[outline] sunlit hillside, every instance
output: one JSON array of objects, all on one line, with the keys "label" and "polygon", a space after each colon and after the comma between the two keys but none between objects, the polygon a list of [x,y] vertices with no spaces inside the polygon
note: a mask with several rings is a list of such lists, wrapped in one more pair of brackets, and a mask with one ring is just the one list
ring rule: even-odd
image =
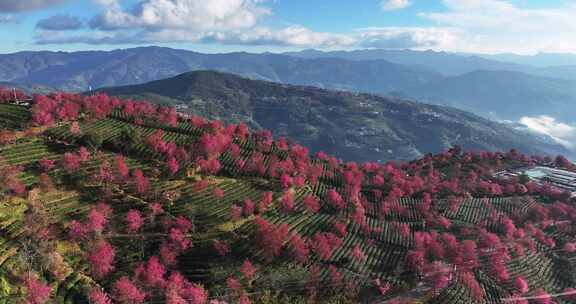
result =
[{"label": "sunlit hillside", "polygon": [[27,97],[2,91],[0,107],[0,303],[330,303],[552,303],[568,303],[575,300],[576,266],[575,226],[576,212],[570,193],[524,175],[501,178],[495,173],[518,167],[540,165],[574,172],[576,167],[565,159],[522,155],[518,151],[470,153],[458,148],[405,163],[344,163],[322,152],[311,156],[307,148],[284,139],[274,139],[269,131],[252,132],[243,124],[229,125],[195,116],[182,116],[173,109],[144,102],[123,101],[103,95],[85,96],[67,94]]}]

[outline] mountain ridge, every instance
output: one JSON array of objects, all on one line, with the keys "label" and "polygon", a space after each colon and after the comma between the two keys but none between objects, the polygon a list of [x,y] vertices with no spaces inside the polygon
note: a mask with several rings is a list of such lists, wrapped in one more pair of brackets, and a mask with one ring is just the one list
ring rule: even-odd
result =
[{"label": "mountain ridge", "polygon": [[405,95],[414,98],[423,99],[432,103],[456,106],[463,109],[490,116],[494,113],[501,119],[517,121],[522,117],[547,115],[563,121],[571,122],[576,112],[572,107],[576,101],[576,94],[573,89],[576,85],[576,81],[572,80],[537,76],[520,72],[508,71],[476,71],[462,75],[446,78],[419,86],[407,89]]},{"label": "mountain ridge", "polygon": [[252,127],[269,129],[275,133],[291,138],[317,151],[323,150],[345,159],[362,160],[375,160],[406,159],[441,150],[456,144],[474,149],[503,150],[511,148],[536,152],[529,147],[537,142],[549,154],[567,153],[564,148],[531,135],[488,120],[467,112],[456,109],[369,94],[363,94],[340,91],[331,91],[309,86],[294,86],[244,78],[234,75],[211,71],[196,71],[182,74],[175,77],[139,85],[101,89],[97,92],[129,98],[146,99],[178,105],[188,111],[199,115],[231,122],[248,121]]},{"label": "mountain ridge", "polygon": [[5,81],[27,83],[39,83],[62,90],[73,91],[86,91],[90,85],[94,88],[109,86],[127,85],[146,82],[174,76],[192,70],[216,70],[234,73],[252,78],[296,84],[308,84],[335,89],[345,89],[357,91],[369,91],[382,93],[442,77],[431,70],[420,70],[419,67],[399,65],[382,60],[367,62],[352,61],[341,59],[304,59],[278,54],[252,54],[248,53],[204,54],[191,51],[157,47],[138,48],[111,51],[69,52],[27,52],[4,55],[0,55],[0,80]]},{"label": "mountain ridge", "polygon": [[478,69],[501,70],[530,71],[532,68],[520,64],[486,58],[472,54],[459,54],[447,52],[441,52],[429,50],[427,51],[402,50],[370,49],[363,49],[365,50],[341,51],[330,51],[326,52],[314,50],[307,50],[300,52],[289,52],[283,54],[304,58],[317,58],[328,57],[362,61],[379,59],[388,61],[399,64],[404,64],[421,65],[430,69],[435,70],[446,76],[453,76],[470,72]]}]

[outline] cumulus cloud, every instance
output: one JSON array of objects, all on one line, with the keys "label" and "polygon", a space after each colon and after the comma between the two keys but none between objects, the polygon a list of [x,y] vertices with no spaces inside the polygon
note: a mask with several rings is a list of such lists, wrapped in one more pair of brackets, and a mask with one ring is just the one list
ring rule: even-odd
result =
[{"label": "cumulus cloud", "polygon": [[[303,26],[295,25],[277,28],[262,26],[260,20],[272,12],[264,6],[266,0],[142,0],[136,5],[130,8],[123,8],[118,0],[95,0],[104,10],[90,21],[91,32],[72,35],[62,33],[37,33],[36,44],[62,44],[71,43],[94,44],[130,44],[187,42],[192,43],[210,43],[244,45],[265,45],[327,48],[350,47],[406,48],[423,48],[444,45],[455,39],[456,32],[447,28],[367,28],[344,34],[321,32],[317,32]],[[60,16],[39,23],[39,28],[67,28],[68,22]],[[69,28],[75,28],[72,21]]]},{"label": "cumulus cloud", "polygon": [[41,9],[66,2],[67,0],[0,0],[0,12],[20,12]]},{"label": "cumulus cloud", "polygon": [[444,28],[394,27],[388,27],[384,28],[368,28],[358,30],[359,36],[359,43],[361,47],[376,48],[389,48],[393,49],[414,48],[427,48],[448,46],[452,44],[458,39],[459,30],[451,28]]},{"label": "cumulus cloud", "polygon": [[320,47],[349,46],[356,43],[356,39],[346,35],[314,32],[306,28],[298,26],[294,26],[275,30],[265,27],[257,27],[247,31],[238,30],[222,32],[218,31],[198,32],[175,29],[168,29],[153,31],[123,32],[97,31],[88,36],[82,35],[70,36],[59,33],[41,33],[36,36],[36,44],[57,44],[78,43],[98,45],[107,44],[141,44],[165,42],[219,43],[223,44],[246,45],[300,46],[305,47],[315,46]]},{"label": "cumulus cloud", "polygon": [[527,8],[521,7],[521,1],[491,0],[441,0],[447,10],[443,12],[419,13],[420,16],[436,22],[442,26],[456,27],[467,33],[466,38],[459,41],[452,46],[451,50],[493,53],[498,52],[522,52],[526,53],[545,52],[576,52],[576,24],[573,20],[576,15],[576,3],[570,2],[561,7],[547,8]]},{"label": "cumulus cloud", "polygon": [[41,20],[36,24],[36,28],[44,30],[61,31],[71,30],[75,30],[79,29],[83,27],[83,23],[79,18],[68,15],[55,15]]},{"label": "cumulus cloud", "polygon": [[299,46],[320,46],[324,47],[345,46],[353,45],[356,41],[353,37],[336,34],[315,32],[300,26],[292,26],[276,30],[265,27],[258,27],[248,31],[236,31],[224,33],[210,33],[204,36],[199,40],[206,43],[214,42],[230,44],[268,45]]},{"label": "cumulus cloud", "polygon": [[177,42],[235,44],[240,45],[264,45],[320,47],[351,46],[357,42],[357,37],[350,35],[316,32],[302,26],[296,25],[279,28],[272,28],[260,25],[260,19],[270,14],[270,10],[264,6],[265,0],[142,0],[134,7],[126,9],[121,6],[118,0],[95,0],[103,7],[103,12],[95,17],[90,22],[91,31],[88,35],[84,33],[80,35],[68,35],[61,33],[37,33],[36,44],[60,44],[73,43],[96,44],[131,44]]},{"label": "cumulus cloud", "polygon": [[16,23],[17,20],[16,19],[13,15],[9,15],[10,14],[6,15],[0,15],[0,24]]},{"label": "cumulus cloud", "polygon": [[572,149],[576,148],[576,126],[561,122],[552,117],[543,115],[544,116],[530,117],[522,117],[519,122],[524,125],[529,129],[535,132],[542,134],[548,135],[559,143],[567,147]]},{"label": "cumulus cloud", "polygon": [[193,31],[185,29],[174,29],[170,28],[153,30],[143,29],[136,31],[112,31],[96,30],[87,35],[70,36],[59,32],[39,33],[36,37],[36,44],[55,44],[78,43],[99,45],[108,44],[135,44],[188,42],[193,43],[212,43],[238,45],[262,45],[285,46],[331,48],[353,47],[398,49],[413,48],[439,48],[451,44],[460,34],[457,30],[448,28],[371,28],[361,29],[349,34],[340,34],[320,32],[316,32],[302,26],[292,26],[276,29],[261,26],[257,26],[247,30],[243,29],[224,31]]},{"label": "cumulus cloud", "polygon": [[382,10],[386,11],[390,11],[403,9],[408,7],[412,4],[410,0],[385,0],[380,3],[380,6]]},{"label": "cumulus cloud", "polygon": [[262,0],[212,0],[208,1],[202,0],[143,0],[130,10],[123,10],[116,1],[106,0],[101,4],[106,4],[104,12],[92,20],[91,25],[94,29],[107,30],[114,30],[140,27],[158,29],[187,29],[196,31],[215,30],[229,30],[254,27],[260,17],[270,14],[269,10],[261,5]]},{"label": "cumulus cloud", "polygon": [[97,4],[105,7],[109,7],[114,6],[117,8],[119,8],[119,0],[92,0]]},{"label": "cumulus cloud", "polygon": [[[366,28],[340,34],[314,31],[301,25],[294,25],[275,28],[263,25],[263,19],[273,13],[265,5],[272,0],[141,0],[131,7],[122,6],[120,0],[93,0],[102,6],[102,11],[89,22],[91,31],[72,34],[49,32],[37,33],[36,44],[61,44],[72,43],[95,44],[114,44],[173,43],[177,42],[230,44],[239,45],[263,45],[332,48],[360,47],[367,48],[390,48],[395,49],[412,48],[421,49],[426,48],[449,49],[460,44],[467,45],[467,32],[455,26],[419,27],[398,27]],[[39,24],[38,28],[67,28],[69,24],[55,17],[49,24]],[[411,1],[384,1],[389,7],[396,6],[409,5]],[[479,6],[456,4],[453,9],[472,10]],[[426,18],[440,18],[437,16],[426,16]],[[58,20],[61,24],[50,26]],[[69,28],[76,28],[71,23]]]},{"label": "cumulus cloud", "polygon": [[538,9],[526,9],[518,7],[510,2],[502,0],[442,0],[448,10],[447,12],[429,13],[422,13],[421,15],[442,23],[449,24],[455,26],[478,29],[493,29],[497,28],[504,31],[508,31],[543,30],[550,31],[550,25],[556,28],[559,24],[567,29],[574,30],[576,26],[572,20],[576,7],[562,8]]}]

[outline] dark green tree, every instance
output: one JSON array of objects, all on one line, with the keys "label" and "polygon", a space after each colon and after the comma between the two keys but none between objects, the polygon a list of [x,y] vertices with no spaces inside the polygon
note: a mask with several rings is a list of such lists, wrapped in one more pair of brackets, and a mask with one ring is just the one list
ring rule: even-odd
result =
[{"label": "dark green tree", "polygon": [[102,145],[104,140],[103,136],[101,132],[96,130],[89,130],[82,138],[82,144],[92,149],[93,150],[95,150],[99,149]]},{"label": "dark green tree", "polygon": [[523,173],[519,175],[518,178],[519,183],[524,184],[526,184],[530,181],[530,177],[525,173]]},{"label": "dark green tree", "polygon": [[121,132],[119,137],[118,138],[118,144],[123,147],[126,148],[132,148],[142,141],[141,135],[138,129],[131,127],[124,127]]}]

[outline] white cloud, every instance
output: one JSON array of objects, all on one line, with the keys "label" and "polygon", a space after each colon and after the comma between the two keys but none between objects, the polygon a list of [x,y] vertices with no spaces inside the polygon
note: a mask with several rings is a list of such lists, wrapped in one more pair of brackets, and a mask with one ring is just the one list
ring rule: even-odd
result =
[{"label": "white cloud", "polygon": [[307,47],[311,46],[330,47],[336,47],[349,46],[356,43],[356,39],[346,35],[327,33],[314,32],[302,26],[292,26],[276,30],[265,27],[258,27],[248,31],[238,31],[223,33],[217,33],[206,35],[200,39],[204,42],[217,42],[231,44],[270,45],[298,46]]},{"label": "white cloud", "polygon": [[523,8],[518,5],[519,1],[491,0],[441,0],[447,9],[447,12],[420,13],[419,16],[435,21],[442,26],[456,27],[467,33],[466,38],[456,42],[449,49],[459,51],[494,53],[499,52],[521,52],[525,53],[546,52],[576,52],[576,23],[574,19],[576,15],[576,6],[573,2],[562,7],[548,8]]},{"label": "white cloud", "polygon": [[119,7],[119,0],[92,0],[97,4],[106,7],[113,7],[111,6]]},{"label": "white cloud", "polygon": [[400,49],[413,48],[417,49],[440,48],[451,44],[460,34],[457,30],[449,28],[372,28],[360,29],[348,34],[339,34],[313,31],[305,27],[296,25],[277,29],[261,26],[257,26],[247,29],[241,29],[222,31],[195,31],[182,28],[168,28],[151,30],[144,28],[129,31],[123,30],[96,30],[87,35],[70,35],[60,32],[39,32],[35,38],[37,44],[59,44],[76,43],[100,45],[105,44],[138,44],[161,43],[213,43],[233,45],[261,45],[307,47],[328,48],[347,48],[354,47]]},{"label": "white cloud", "polygon": [[232,30],[242,28],[254,27],[260,17],[270,14],[270,10],[260,5],[262,1],[258,0],[149,0],[140,1],[134,8],[127,10],[121,8],[116,1],[106,0],[98,0],[104,5],[105,11],[94,19],[91,24],[93,28],[107,30],[127,29],[136,27],[158,29],[185,29],[194,31],[219,30]]},{"label": "white cloud", "polygon": [[[121,0],[92,0],[102,6],[102,11],[90,23],[92,31],[79,34],[47,33],[38,33],[35,40],[39,44],[77,43],[92,44],[131,44],[184,42],[247,45],[269,45],[326,48],[350,48],[354,47],[403,49],[407,48],[420,49],[436,49],[460,51],[478,51],[480,47],[485,50],[491,47],[500,48],[504,42],[516,48],[524,42],[506,35],[502,37],[489,34],[489,30],[477,29],[478,24],[501,28],[505,13],[519,9],[501,0],[443,0],[449,11],[444,13],[422,14],[422,16],[446,25],[431,27],[388,27],[359,29],[346,33],[317,32],[300,25],[277,27],[264,26],[264,18],[271,15],[271,10],[264,5],[275,0],[140,0],[135,6],[127,8],[120,5]],[[411,1],[383,1],[383,5],[389,8],[410,5]],[[527,38],[530,35],[516,35]],[[502,44],[495,40],[502,39]]]},{"label": "white cloud", "polygon": [[531,117],[522,117],[519,122],[524,125],[529,129],[535,132],[542,134],[548,135],[559,143],[567,147],[572,149],[576,148],[576,126],[557,121],[555,118],[549,116],[541,115],[543,116]]},{"label": "white cloud", "polygon": [[412,4],[410,0],[385,0],[381,2],[380,6],[382,10],[386,11],[390,11],[403,9],[408,7]]},{"label": "white cloud", "polygon": [[8,14],[0,14],[0,24],[4,24],[15,23],[17,22],[16,17],[15,19],[14,15]]},{"label": "white cloud", "polygon": [[103,12],[95,17],[90,23],[93,33],[89,36],[68,36],[61,33],[40,33],[36,38],[37,43],[42,44],[70,43],[107,44],[131,44],[173,42],[181,42],[264,45],[271,45],[317,47],[349,46],[356,42],[356,38],[349,35],[315,32],[305,27],[296,25],[275,29],[260,25],[260,20],[264,17],[270,15],[271,11],[263,5],[266,0],[143,0],[130,9],[125,9],[120,5],[118,0],[94,0],[103,7]]},{"label": "white cloud", "polygon": [[306,28],[298,26],[293,26],[275,30],[265,27],[256,27],[249,30],[219,31],[208,31],[202,32],[188,31],[184,29],[167,29],[151,31],[125,32],[95,31],[90,35],[72,36],[57,32],[40,32],[36,37],[36,44],[58,44],[77,43],[98,45],[103,44],[141,44],[171,42],[212,43],[242,45],[265,45],[311,47],[334,47],[351,46],[357,43],[356,38],[346,35],[314,32]]},{"label": "white cloud", "polygon": [[[277,0],[138,0],[136,5],[127,8],[124,0],[91,0],[101,6],[102,10],[90,23],[92,30],[73,34],[51,33],[37,33],[36,42],[40,44],[67,43],[71,41],[92,44],[128,44],[184,42],[254,45],[271,45],[324,48],[350,48],[354,47],[403,49],[408,48],[480,53],[496,53],[507,52],[532,54],[538,52],[576,52],[576,21],[576,1],[552,8],[523,8],[521,0],[441,0],[447,10],[439,12],[422,12],[417,15],[438,24],[428,27],[392,27],[360,29],[345,33],[318,32],[301,25],[278,27],[267,26],[265,19],[273,14],[267,4]],[[0,0],[0,10],[22,11],[61,3],[67,0]],[[407,0],[388,0],[379,2],[383,10],[401,9],[410,6],[415,1]],[[0,23],[12,22],[14,17],[3,17],[0,13]]]},{"label": "white cloud", "polygon": [[330,48],[338,48],[355,46],[400,48],[437,45],[439,40],[448,39],[442,31],[436,30],[410,28],[406,29],[390,28],[366,29],[344,34],[317,32],[303,26],[295,25],[277,28],[263,26],[261,20],[272,13],[264,4],[270,0],[141,0],[136,6],[127,9],[122,7],[119,0],[93,0],[104,9],[90,23],[92,30],[89,34],[69,35],[62,33],[37,33],[36,44],[58,44],[73,43],[96,44],[132,44],[182,42],[231,44],[242,45],[267,45]]},{"label": "white cloud", "polygon": [[452,45],[458,38],[461,33],[457,29],[451,28],[438,28],[432,27],[428,28],[418,27],[385,27],[383,28],[367,28],[357,30],[359,37],[359,46],[373,48],[389,48],[393,49],[416,48],[439,48]]}]

